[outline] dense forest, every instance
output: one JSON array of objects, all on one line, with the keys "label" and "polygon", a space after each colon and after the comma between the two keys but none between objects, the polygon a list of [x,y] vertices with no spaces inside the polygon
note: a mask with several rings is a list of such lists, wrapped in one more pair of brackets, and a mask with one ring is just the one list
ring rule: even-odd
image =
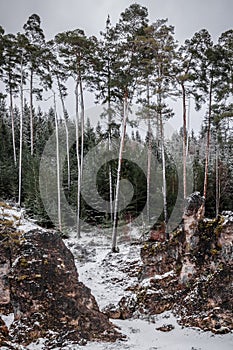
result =
[{"label": "dense forest", "polygon": [[[30,214],[47,227],[56,224],[61,231],[65,229],[65,219],[60,196],[63,191],[70,206],[75,210],[77,220],[75,224],[79,236],[81,220],[93,225],[113,226],[113,250],[116,249],[116,230],[120,222],[128,222],[139,215],[145,209],[145,217],[155,217],[154,225],[161,224],[169,232],[168,222],[176,201],[179,184],[178,167],[182,174],[182,200],[193,191],[199,191],[205,199],[204,214],[213,218],[224,210],[233,210],[233,139],[232,128],[233,106],[233,29],[221,34],[215,44],[207,30],[202,29],[181,45],[176,41],[173,27],[165,18],[149,22],[147,9],[134,3],[121,14],[117,23],[113,26],[108,16],[104,29],[98,37],[87,37],[82,28],[57,34],[53,40],[46,40],[39,16],[33,13],[23,26],[22,32],[17,34],[5,33],[4,28],[0,27],[0,184],[0,198],[16,201],[20,205],[24,205]],[[47,198],[56,218],[55,222],[48,216],[41,196],[39,183],[41,158],[45,147],[52,134],[55,138],[55,158],[51,160],[54,169],[55,203]],[[81,192],[82,185],[93,181],[91,169],[88,174],[84,170],[85,157],[92,148],[98,146],[102,141],[105,148],[100,156],[107,159],[98,170],[96,184],[99,194],[106,201],[108,208],[92,208]],[[172,108],[174,99],[181,105],[182,128],[169,139],[165,137],[164,124],[175,115]],[[93,94],[96,104],[105,106],[96,127],[86,115],[85,101],[87,91]],[[204,117],[198,136],[188,128],[189,108],[190,100]],[[121,193],[120,180],[124,178],[130,181],[134,189],[132,199],[122,210],[118,210]],[[66,152],[65,162],[61,168],[59,149],[63,141]],[[73,94],[75,110],[70,112],[67,100],[68,94]],[[146,137],[141,135],[137,126],[141,121],[147,126]],[[48,111],[41,107],[46,99],[51,105]],[[144,163],[145,173],[137,166],[140,158]],[[193,174],[192,189],[188,186],[190,170]],[[107,153],[113,151],[118,156],[109,160]],[[130,153],[132,161],[124,157],[124,152]],[[74,130],[76,142],[71,142],[71,134]],[[133,109],[133,105],[138,107],[132,122]]]}]

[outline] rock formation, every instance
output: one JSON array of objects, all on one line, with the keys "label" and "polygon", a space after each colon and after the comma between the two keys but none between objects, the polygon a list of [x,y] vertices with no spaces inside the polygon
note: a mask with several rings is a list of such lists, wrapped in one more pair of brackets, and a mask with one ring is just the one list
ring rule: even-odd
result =
[{"label": "rock formation", "polygon": [[204,200],[198,193],[194,193],[188,200],[183,219],[182,227],[173,232],[169,241],[161,242],[154,242],[149,240],[141,247],[141,257],[143,265],[138,276],[138,283],[130,288],[131,295],[121,300],[117,307],[106,308],[107,316],[123,318],[134,316],[151,316],[169,310],[179,315],[180,323],[187,326],[195,326],[218,333],[224,333],[233,330],[233,303],[232,299],[233,289],[232,259],[233,255],[233,222],[232,213],[227,213],[212,220],[204,219],[199,214]]},{"label": "rock formation", "polygon": [[62,240],[58,233],[35,230],[24,234],[0,225],[0,309],[2,313],[14,312],[14,321],[9,330],[9,336],[1,319],[0,328],[0,339],[6,340],[13,339],[15,343],[26,345],[40,338],[48,338],[47,348],[60,345],[67,340],[82,344],[89,340],[116,341],[120,336],[105,314],[101,313],[95,300],[91,293],[90,289],[78,280],[78,273],[75,266],[73,256]]}]

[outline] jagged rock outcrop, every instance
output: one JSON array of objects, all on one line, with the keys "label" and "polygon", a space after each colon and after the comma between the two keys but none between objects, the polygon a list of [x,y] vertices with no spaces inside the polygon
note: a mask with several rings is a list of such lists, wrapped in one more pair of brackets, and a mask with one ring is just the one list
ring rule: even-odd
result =
[{"label": "jagged rock outcrop", "polygon": [[101,312],[89,288],[78,280],[78,273],[75,266],[73,255],[65,245],[58,233],[35,230],[22,234],[12,229],[0,226],[1,259],[0,264],[0,309],[6,313],[12,309],[14,313],[14,321],[10,328],[8,338],[13,339],[16,343],[26,345],[39,338],[48,338],[47,346],[48,350],[53,344],[57,346],[67,340],[83,344],[88,340],[114,341],[121,336],[109,321],[106,315]]},{"label": "jagged rock outcrop", "polygon": [[198,193],[194,193],[188,200],[183,219],[182,227],[173,232],[169,241],[161,242],[146,241],[141,249],[141,258],[143,263],[137,284],[127,290],[131,292],[129,296],[122,298],[117,307],[111,306],[105,310],[110,317],[125,318],[140,315],[152,315],[171,310],[179,316],[181,324],[195,326],[218,333],[224,333],[233,330],[233,303],[232,299],[233,289],[232,259],[233,249],[233,220],[232,213],[227,213],[212,220],[202,219],[200,211],[202,209],[203,199]]}]

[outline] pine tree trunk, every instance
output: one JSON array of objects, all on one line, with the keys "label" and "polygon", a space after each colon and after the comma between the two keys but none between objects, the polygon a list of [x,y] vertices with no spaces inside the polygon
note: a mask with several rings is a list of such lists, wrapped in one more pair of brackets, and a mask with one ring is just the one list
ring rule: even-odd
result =
[{"label": "pine tree trunk", "polygon": [[[110,65],[110,61],[108,58],[108,63],[107,67],[108,73],[108,130],[109,128],[108,147],[110,153],[111,151],[111,150],[112,144],[111,146],[112,138],[110,125],[111,121],[111,111],[110,113],[111,105],[111,76]],[[112,168],[110,162],[109,165],[109,202],[110,216],[111,224],[113,221],[113,198],[112,179]]]},{"label": "pine tree trunk", "polygon": [[70,191],[71,178],[70,169],[70,163],[69,146],[69,133],[66,117],[64,119],[66,135],[66,148],[67,164],[67,179],[68,191]]},{"label": "pine tree trunk", "polygon": [[[112,168],[110,162],[109,165],[109,199],[110,215],[111,223],[113,220],[113,199],[112,182]],[[111,151],[111,132],[110,125],[111,121],[110,108],[111,108],[110,101],[110,92],[109,90],[108,105],[108,128],[109,132],[108,139],[108,149],[110,153]]]},{"label": "pine tree trunk", "polygon": [[[110,217],[112,223],[113,220],[113,199],[112,182],[112,171],[111,164],[109,164],[109,199],[110,213]],[[108,142],[109,152],[111,151],[111,136],[109,133],[109,138]]]},{"label": "pine tree trunk", "polygon": [[219,179],[219,147],[216,139],[216,147],[215,164],[215,168],[216,176],[215,180],[216,192],[216,218],[219,214],[219,209],[220,195],[220,191],[219,184],[220,186]]},{"label": "pine tree trunk", "polygon": [[66,148],[67,166],[67,175],[68,191],[70,191],[71,176],[70,173],[70,163],[69,146],[69,134],[67,122],[67,114],[65,106],[64,99],[62,94],[60,81],[58,77],[57,76],[57,80],[60,97],[61,102],[62,106],[64,122],[65,123],[66,139]]},{"label": "pine tree trunk", "polygon": [[128,99],[127,94],[125,94],[124,101],[124,105],[123,110],[124,110],[123,114],[122,129],[121,139],[119,153],[118,162],[117,179],[115,197],[114,215],[113,222],[112,243],[112,252],[118,252],[119,250],[117,246],[117,235],[118,215],[119,195],[120,184],[121,168],[124,145],[126,130],[126,124],[128,117]]},{"label": "pine tree trunk", "polygon": [[30,80],[30,144],[31,154],[33,157],[34,149],[34,138],[33,121],[33,72],[31,69]]},{"label": "pine tree trunk", "polygon": [[187,155],[186,151],[187,143],[187,126],[186,107],[186,93],[184,85],[184,83],[181,84],[182,88],[183,112],[183,194],[184,200],[187,196],[187,182],[186,178],[187,170]]},{"label": "pine tree trunk", "polygon": [[20,98],[21,104],[20,123],[20,138],[19,157],[19,165],[18,184],[18,205],[21,206],[22,186],[22,157],[23,139],[23,125],[24,107],[23,86],[23,64],[21,60],[21,70],[20,75],[21,73],[20,90]]},{"label": "pine tree trunk", "polygon": [[81,183],[82,181],[83,168],[84,150],[84,119],[85,115],[84,102],[83,89],[81,75],[80,78],[80,98],[81,116],[81,165],[80,163],[81,169]]},{"label": "pine tree trunk", "polygon": [[16,167],[17,163],[16,154],[15,137],[14,119],[13,102],[13,97],[12,90],[10,87],[10,110],[11,120],[12,136],[13,155],[14,159],[14,164]]},{"label": "pine tree trunk", "polygon": [[169,235],[167,225],[168,220],[167,205],[167,193],[166,174],[166,161],[165,156],[164,137],[164,132],[163,125],[162,116],[160,113],[159,117],[160,125],[160,132],[161,146],[162,164],[162,169],[163,187],[163,201],[164,217],[164,221],[166,238],[169,239]]},{"label": "pine tree trunk", "polygon": [[78,174],[78,180],[77,199],[77,237],[80,238],[81,236],[80,231],[81,225],[80,221],[81,209],[81,168],[79,150],[79,83],[77,79],[75,91],[76,99],[76,116],[75,120],[76,132],[76,154],[77,158]]},{"label": "pine tree trunk", "polygon": [[59,144],[59,138],[58,121],[56,107],[56,99],[55,92],[53,92],[54,96],[54,109],[55,123],[56,141],[56,154],[57,172],[57,199],[58,217],[58,227],[61,232],[62,230],[61,211],[61,197],[60,178],[60,163]]},{"label": "pine tree trunk", "polygon": [[151,133],[150,131],[149,136],[148,151],[147,168],[147,215],[148,223],[150,220],[150,188],[151,170],[151,166],[152,150],[152,146]]},{"label": "pine tree trunk", "polygon": [[[205,160],[205,171],[204,182],[203,195],[206,200],[207,193],[208,177],[209,156],[210,145],[211,123],[212,103],[212,90],[213,78],[211,78],[209,94],[209,105],[208,114],[207,133],[206,149]],[[205,210],[203,206],[203,216]]]},{"label": "pine tree trunk", "polygon": [[[149,224],[150,218],[150,189],[151,171],[151,166],[152,148],[152,137],[151,124],[150,115],[148,115],[148,148],[147,167],[147,219]],[[147,81],[147,100],[148,108],[150,105],[149,84],[149,81]]]}]

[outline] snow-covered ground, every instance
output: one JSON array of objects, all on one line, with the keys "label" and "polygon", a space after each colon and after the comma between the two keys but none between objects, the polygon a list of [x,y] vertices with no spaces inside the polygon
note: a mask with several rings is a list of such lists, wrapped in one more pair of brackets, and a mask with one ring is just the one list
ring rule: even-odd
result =
[{"label": "snow-covered ground", "polygon": [[[66,245],[69,247],[74,255],[80,281],[90,288],[98,303],[101,309],[110,304],[116,304],[126,293],[124,288],[137,282],[137,278],[133,273],[132,277],[128,275],[129,264],[135,263],[140,264],[140,250],[139,245],[130,245],[132,239],[139,238],[140,234],[135,229],[127,234],[127,239],[119,244],[120,253],[116,254],[111,254],[111,234],[94,228],[91,233],[83,232],[80,240],[73,233],[70,238],[65,240]],[[122,334],[126,335],[126,340],[113,343],[97,343],[90,342],[85,347],[72,344],[63,347],[62,350],[140,350],[153,350],[157,349],[166,350],[229,350],[233,349],[233,334],[219,335],[215,335],[209,332],[204,332],[197,329],[185,328],[179,326],[175,317],[170,312],[166,312],[160,315],[157,315],[149,321],[144,319],[116,320],[111,320],[115,325],[121,329]],[[22,231],[27,231],[38,227],[35,223],[26,219],[23,210],[6,208],[0,208],[0,215],[2,219],[14,220],[17,228]],[[19,350],[43,350],[47,348],[43,345],[45,340],[41,339],[27,347],[20,347]],[[155,329],[161,326],[171,324],[175,328],[169,332],[163,332]],[[13,320],[12,314],[8,316],[2,316],[8,327]]]}]

